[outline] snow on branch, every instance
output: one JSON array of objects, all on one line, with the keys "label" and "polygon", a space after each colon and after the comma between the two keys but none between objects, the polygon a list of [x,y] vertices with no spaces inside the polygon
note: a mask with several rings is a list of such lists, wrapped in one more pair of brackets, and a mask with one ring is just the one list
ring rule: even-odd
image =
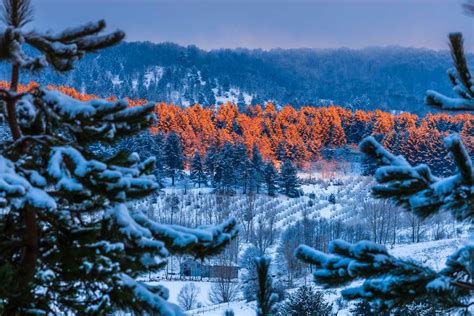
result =
[{"label": "snow on branch", "polygon": [[432,90],[426,91],[425,103],[446,110],[451,110],[455,111],[464,110],[474,110],[474,81],[469,70],[464,52],[463,37],[461,33],[451,33],[449,36],[451,55],[453,59],[455,68],[448,71],[448,76],[453,86],[453,92],[459,96],[458,98],[450,98]]},{"label": "snow on branch", "polygon": [[[48,173],[51,178],[56,180],[55,185],[57,190],[73,193],[78,196],[89,197],[97,192],[101,192],[105,195],[112,201],[127,201],[133,198],[142,197],[154,191],[158,188],[153,175],[142,175],[139,171],[139,166],[134,166],[137,168],[131,168],[112,165],[108,167],[105,163],[94,160],[87,160],[77,149],[67,146],[62,147],[53,147],[48,165]],[[148,164],[147,160],[141,164]]]},{"label": "snow on branch", "polygon": [[135,209],[131,210],[123,204],[118,204],[107,210],[106,217],[112,220],[113,224],[118,226],[118,230],[130,240],[134,240],[139,247],[153,247],[156,255],[163,257],[173,254],[189,254],[199,258],[219,253],[231,240],[237,236],[238,230],[236,220],[232,218],[222,224],[215,226],[204,226],[193,229],[184,227],[177,225],[166,225],[155,222],[147,217],[139,210]]},{"label": "snow on branch", "polygon": [[[363,299],[373,303],[376,308],[380,310],[391,309],[429,296],[434,293],[434,297],[443,305],[449,307],[458,307],[466,305],[470,295],[469,289],[458,285],[458,281],[467,274],[461,274],[460,261],[454,259],[448,260],[446,268],[439,273],[414,261],[396,258],[390,255],[384,246],[367,241],[361,241],[355,244],[351,244],[341,240],[335,240],[330,243],[327,254],[304,245],[299,246],[294,253],[300,259],[315,266],[313,274],[316,282],[326,287],[337,287],[348,284],[359,279],[366,279],[361,285],[346,289],[341,292],[345,299]],[[473,251],[466,246],[463,251]]]},{"label": "snow on branch", "polygon": [[372,136],[363,140],[360,145],[360,150],[376,159],[382,166],[375,172],[375,178],[379,184],[373,187],[373,194],[378,197],[388,198],[410,210],[422,217],[427,217],[440,211],[449,210],[459,219],[474,219],[474,180],[472,163],[458,134],[452,134],[445,139],[445,144],[458,168],[459,173],[447,178],[439,179],[433,176],[428,166],[424,165],[412,166],[402,157],[396,157],[380,145]]},{"label": "snow on branch", "polygon": [[210,255],[219,253],[231,240],[237,236],[238,230],[236,219],[232,218],[219,225],[213,226],[203,226],[195,228],[189,228],[177,225],[170,225],[160,224],[150,219],[138,210],[132,210],[130,215],[136,223],[149,230],[153,237],[164,242],[168,250],[174,254],[180,254],[185,253],[193,255],[198,258],[202,258]]},{"label": "snow on branch", "polygon": [[166,301],[169,296],[168,290],[161,286],[147,284],[143,282],[137,281],[126,274],[122,272],[118,285],[127,290],[131,291],[133,294],[133,302],[137,305],[144,305],[141,309],[145,311],[157,313],[164,316],[184,316],[179,307]]},{"label": "snow on branch", "polygon": [[27,174],[30,178],[29,180],[16,172],[15,164],[2,156],[0,156],[0,206],[4,207],[8,205],[13,205],[15,208],[19,209],[27,205],[29,205],[38,209],[55,209],[57,205],[53,198],[41,188],[36,187],[31,184],[32,182],[38,184],[43,184],[44,179],[36,172],[32,171]]},{"label": "snow on branch", "polygon": [[73,136],[80,143],[87,143],[100,141],[111,142],[117,139],[117,136],[130,136],[145,128],[149,127],[156,119],[153,112],[155,105],[151,103],[145,105],[133,107],[128,107],[128,103],[123,100],[112,102],[95,99],[87,101],[83,101],[77,100],[58,91],[53,91],[42,88],[38,88],[33,91],[34,100],[32,101],[37,109],[37,117],[34,118],[37,128],[49,128],[46,132],[53,135],[58,133],[58,129],[68,128],[68,134]]},{"label": "snow on branch", "polygon": [[[11,25],[3,30],[0,34],[0,59],[7,60],[31,70],[37,70],[45,67],[49,64],[53,66],[57,71],[68,71],[73,69],[74,63],[88,53],[112,46],[122,41],[125,35],[122,31],[117,31],[104,35],[99,34],[107,27],[104,20],[93,23],[89,23],[83,26],[72,28],[56,34],[47,33],[45,34],[34,31],[25,32],[20,28],[16,28]],[[31,56],[25,52],[24,45],[28,45],[40,52],[40,56]]]},{"label": "snow on branch", "polygon": [[444,95],[432,90],[427,90],[425,98],[425,102],[426,104],[438,107],[443,110],[451,111],[474,110],[474,99],[454,98],[448,97]]}]

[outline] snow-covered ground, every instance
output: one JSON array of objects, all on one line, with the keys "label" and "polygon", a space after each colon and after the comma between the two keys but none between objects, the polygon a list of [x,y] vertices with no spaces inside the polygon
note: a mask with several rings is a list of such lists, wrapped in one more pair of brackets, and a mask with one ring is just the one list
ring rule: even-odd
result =
[{"label": "snow-covered ground", "polygon": [[[416,244],[398,245],[388,251],[396,257],[406,258],[410,258],[423,263],[437,270],[442,268],[448,256],[465,243],[467,239],[460,238],[435,241],[421,242]],[[232,309],[236,315],[245,316],[255,315],[255,302],[251,302],[239,301],[226,304],[213,305],[209,303],[208,297],[213,282],[185,281],[160,281],[156,283],[166,286],[169,290],[170,294],[169,302],[177,303],[177,297],[179,292],[184,285],[188,283],[194,283],[199,289],[198,301],[204,306],[188,312],[189,315],[197,315],[222,316],[226,310]],[[334,308],[338,309],[335,303],[339,296],[340,289],[323,289],[316,285],[316,287],[325,292],[325,297],[328,302],[333,303]],[[351,315],[350,311],[350,304],[348,306],[337,311],[339,315]],[[307,282],[312,282],[309,275],[307,278],[300,280],[300,283]]]},{"label": "snow-covered ground", "polygon": [[[320,177],[317,173],[309,175],[300,175],[305,184],[301,188],[305,195],[295,198],[289,198],[283,195],[270,197],[265,194],[258,194],[250,198],[248,195],[238,193],[232,196],[217,195],[211,187],[194,188],[190,182],[180,183],[174,188],[166,188],[157,196],[138,205],[162,222],[173,223],[193,227],[211,222],[218,223],[223,213],[241,220],[244,213],[251,207],[257,219],[260,215],[267,219],[271,213],[274,217],[274,224],[277,229],[283,230],[299,221],[305,216],[312,219],[324,219],[339,220],[343,223],[350,224],[361,220],[361,202],[370,198],[370,188],[374,182],[372,178],[352,174],[346,175],[339,175],[335,178]],[[442,228],[450,232],[449,236],[455,236],[456,238],[405,244],[410,238],[410,226],[402,226],[396,234],[405,236],[397,241],[405,243],[392,246],[388,245],[389,252],[398,257],[414,259],[437,270],[442,268],[448,256],[464,244],[463,228],[451,221]],[[177,303],[178,293],[185,284],[194,283],[199,289],[198,300],[202,307],[189,312],[190,315],[223,315],[227,309],[232,309],[236,315],[255,315],[255,302],[234,301],[228,304],[212,305],[209,300],[212,281],[165,281],[156,281],[168,288],[170,293],[169,302]],[[328,302],[333,303],[334,309],[340,315],[350,315],[351,305],[342,303],[338,300],[340,289],[320,289],[324,292]],[[168,264],[169,271],[174,278],[179,272],[179,265],[176,259]],[[309,275],[295,282],[295,287],[312,281],[312,277]],[[425,240],[432,238],[430,230],[435,229],[424,223]],[[275,259],[278,243],[269,248],[269,255]],[[248,245],[241,241],[239,248],[241,254]],[[335,200],[330,201],[330,195],[334,195]],[[163,278],[164,273],[156,276]]]},{"label": "snow-covered ground", "polygon": [[238,302],[234,302],[205,307],[189,311],[188,312],[189,315],[196,315],[217,316],[223,316],[226,310],[232,310],[236,316],[256,316],[255,307],[255,302],[236,301]]},{"label": "snow-covered ground", "polygon": [[159,284],[165,286],[169,291],[169,297],[168,301],[177,304],[178,302],[177,298],[180,291],[185,285],[190,283],[194,283],[199,290],[198,299],[197,297],[198,302],[204,306],[210,305],[208,298],[209,294],[212,284],[211,282],[191,281],[172,281],[165,280],[161,281],[154,281],[148,283],[155,284]]}]

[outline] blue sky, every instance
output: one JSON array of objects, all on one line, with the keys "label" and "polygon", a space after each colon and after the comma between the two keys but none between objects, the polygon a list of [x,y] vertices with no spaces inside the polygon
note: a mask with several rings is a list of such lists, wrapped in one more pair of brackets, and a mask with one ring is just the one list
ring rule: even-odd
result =
[{"label": "blue sky", "polygon": [[463,0],[40,0],[33,0],[36,14],[35,26],[42,29],[58,29],[105,17],[111,28],[120,28],[126,32],[128,41],[174,42],[185,45],[192,44],[205,49],[242,47],[267,49],[280,47],[285,48],[307,47],[312,48],[326,48],[343,47],[356,48],[393,45],[430,48],[435,49],[447,49],[447,34],[452,31],[462,31],[466,39],[466,49],[474,53],[474,17],[465,16],[461,7]]}]

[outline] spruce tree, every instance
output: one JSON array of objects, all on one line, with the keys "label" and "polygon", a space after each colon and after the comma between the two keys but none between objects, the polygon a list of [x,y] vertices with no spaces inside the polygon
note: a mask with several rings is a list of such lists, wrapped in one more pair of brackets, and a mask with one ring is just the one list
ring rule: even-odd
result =
[{"label": "spruce tree", "polygon": [[266,316],[275,315],[275,305],[278,299],[278,295],[274,293],[273,286],[273,282],[272,277],[270,273],[270,258],[264,256],[255,258],[256,267],[258,280],[258,289],[256,297],[257,301],[257,316]]},{"label": "spruce tree", "polygon": [[204,167],[200,153],[197,151],[193,157],[190,168],[190,172],[191,180],[198,184],[199,189],[200,188],[202,184],[206,184],[206,175],[204,169]]},{"label": "spruce tree", "polygon": [[[472,161],[458,134],[452,134],[444,139],[445,146],[458,169],[454,175],[444,178],[435,177],[428,166],[423,164],[412,166],[403,156],[396,156],[385,149],[372,137],[366,138],[360,145],[361,151],[373,157],[382,166],[375,172],[375,180],[379,183],[371,189],[374,196],[391,200],[422,219],[444,211],[451,212],[455,218],[470,225],[470,237],[467,243],[448,257],[444,268],[438,271],[412,260],[393,257],[384,246],[367,241],[351,244],[341,240],[335,240],[331,242],[326,253],[301,245],[295,252],[297,257],[315,266],[314,275],[316,282],[327,287],[340,287],[358,279],[365,280],[362,284],[343,290],[341,295],[348,299],[363,300],[369,302],[377,310],[391,310],[402,307],[416,301],[427,302],[449,309],[464,309],[465,313],[470,313],[474,304],[474,232],[473,228],[474,212],[474,170]],[[451,71],[449,76],[461,98],[455,101],[432,91],[427,92],[427,103],[454,110],[470,109],[471,79],[462,50],[462,37],[458,34],[450,34],[451,50],[457,72]]]},{"label": "spruce tree", "polygon": [[276,157],[278,161],[282,162],[289,158],[288,151],[287,153],[286,146],[287,148],[286,142],[279,142],[275,152]]},{"label": "spruce tree", "polygon": [[250,183],[252,176],[251,163],[247,154],[247,148],[243,143],[239,142],[232,147],[232,163],[231,165],[233,169],[235,183],[233,185],[242,187],[243,193],[247,193]]},{"label": "spruce tree", "polygon": [[22,93],[17,92],[20,70],[40,70],[48,66],[60,72],[71,70],[75,62],[86,54],[114,45],[123,39],[124,34],[119,31],[104,35],[105,22],[101,21],[55,33],[42,33],[32,30],[24,31],[23,26],[32,19],[30,0],[3,0],[3,19],[7,26],[0,32],[0,59],[13,65],[10,89],[0,89],[0,104],[6,112],[12,138],[0,144],[0,202],[2,209],[0,216],[0,309],[5,315],[42,314],[109,314],[118,310],[164,315],[180,315],[179,309],[166,301],[169,295],[167,289],[160,285],[151,285],[138,280],[144,273],[155,272],[166,264],[165,258],[171,254],[185,254],[201,257],[217,253],[236,235],[236,222],[232,219],[218,226],[190,229],[174,225],[162,225],[149,218],[139,209],[128,204],[155,191],[158,186],[150,174],[154,164],[154,157],[141,162],[137,154],[120,151],[108,158],[96,153],[90,147],[98,142],[114,145],[122,138],[136,134],[154,123],[154,104],[128,108],[126,101],[107,101],[95,99],[83,102],[43,87],[37,87]]},{"label": "spruce tree", "polygon": [[235,162],[234,149],[231,143],[226,143],[220,151],[216,166],[215,175],[215,184],[218,192],[226,194],[234,194],[234,187],[236,183],[236,174],[237,172],[235,168],[236,160]]},{"label": "spruce tree", "polygon": [[172,181],[172,187],[175,183],[175,179],[179,172],[184,169],[184,158],[182,148],[181,141],[179,137],[176,133],[172,132],[167,135],[164,150],[165,166]]},{"label": "spruce tree", "polygon": [[217,149],[215,146],[211,145],[207,151],[204,160],[204,165],[206,174],[208,179],[210,179],[212,183],[212,185],[215,185],[216,181],[215,180],[215,174],[217,166],[218,158],[218,154]]},{"label": "spruce tree", "polygon": [[324,299],[324,294],[320,291],[316,291],[313,287],[305,285],[299,288],[295,292],[291,293],[287,299],[279,305],[278,312],[279,315],[297,316],[327,316],[331,315],[332,305],[327,303]]},{"label": "spruce tree", "polygon": [[247,105],[246,105],[244,96],[241,91],[238,96],[237,104],[239,112],[241,113],[245,113],[245,112]]},{"label": "spruce tree", "polygon": [[297,197],[301,194],[299,189],[300,185],[299,180],[297,174],[297,170],[295,166],[290,159],[285,159],[281,167],[279,178],[279,185],[281,192],[290,197]]},{"label": "spruce tree", "polygon": [[269,162],[265,164],[264,175],[264,180],[267,190],[267,194],[270,196],[275,196],[277,189],[278,176],[278,172],[272,162]]},{"label": "spruce tree", "polygon": [[254,144],[252,151],[252,156],[249,165],[249,189],[248,187],[249,192],[254,192],[259,193],[263,180],[264,164],[262,156],[256,144]]},{"label": "spruce tree", "polygon": [[132,137],[128,137],[121,140],[118,145],[118,150],[122,150],[131,153],[136,152],[142,159],[146,159],[151,157],[155,157],[155,166],[152,172],[155,176],[156,180],[162,188],[162,179],[164,175],[163,155],[164,145],[164,136],[161,132],[154,135],[148,130],[147,130]]},{"label": "spruce tree", "polygon": [[243,298],[248,302],[256,300],[256,296],[258,291],[258,275],[256,267],[256,263],[255,258],[262,256],[262,252],[254,246],[252,244],[250,247],[246,248],[242,255],[239,258],[239,277],[241,285],[241,290]]}]

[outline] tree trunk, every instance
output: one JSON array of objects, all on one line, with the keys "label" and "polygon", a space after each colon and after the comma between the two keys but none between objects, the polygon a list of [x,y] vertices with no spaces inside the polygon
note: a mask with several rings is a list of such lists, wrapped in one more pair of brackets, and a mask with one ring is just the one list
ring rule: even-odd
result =
[{"label": "tree trunk", "polygon": [[[34,277],[36,270],[36,263],[38,255],[38,236],[37,217],[36,210],[27,204],[21,211],[25,229],[23,239],[23,251],[18,269],[17,288],[13,291],[12,296],[16,296],[16,299],[11,300],[6,307],[7,314],[16,314],[23,303],[27,303],[20,298],[28,291],[28,288],[31,281]],[[16,140],[21,137],[21,131],[19,127],[16,115],[16,98],[11,97],[18,92],[19,72],[19,64],[12,65],[12,72],[10,88],[10,92],[12,95],[7,101],[7,110],[9,127],[10,127],[13,139]]]},{"label": "tree trunk", "polygon": [[[15,140],[21,137],[21,132],[17,121],[16,114],[16,99],[11,96],[7,101],[7,110],[9,127],[10,127],[13,138]],[[14,94],[18,91],[19,71],[19,66],[16,64],[12,66],[12,72],[10,88],[10,93]]]}]

